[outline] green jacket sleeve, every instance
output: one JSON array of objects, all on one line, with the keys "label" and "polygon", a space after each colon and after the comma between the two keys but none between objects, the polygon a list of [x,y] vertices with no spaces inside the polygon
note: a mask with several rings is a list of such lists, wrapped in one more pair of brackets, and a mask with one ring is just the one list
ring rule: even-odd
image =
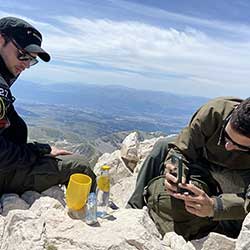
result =
[{"label": "green jacket sleeve", "polygon": [[245,210],[244,209],[244,200],[243,195],[225,193],[217,197],[215,197],[215,203],[213,220],[241,220],[245,218],[246,214]]}]

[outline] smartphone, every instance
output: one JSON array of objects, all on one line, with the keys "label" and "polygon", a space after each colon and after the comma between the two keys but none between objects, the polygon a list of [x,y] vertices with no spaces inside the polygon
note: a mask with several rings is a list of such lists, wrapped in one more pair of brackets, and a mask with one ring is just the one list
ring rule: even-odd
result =
[{"label": "smartphone", "polygon": [[[171,162],[175,167],[176,165],[177,172],[177,176],[176,174],[177,180],[177,184],[181,183],[184,184],[185,182],[185,176],[184,171],[183,160],[181,156],[177,155],[172,155],[171,158]],[[183,189],[178,186],[177,187],[177,192],[179,193],[183,193],[184,191]]]}]

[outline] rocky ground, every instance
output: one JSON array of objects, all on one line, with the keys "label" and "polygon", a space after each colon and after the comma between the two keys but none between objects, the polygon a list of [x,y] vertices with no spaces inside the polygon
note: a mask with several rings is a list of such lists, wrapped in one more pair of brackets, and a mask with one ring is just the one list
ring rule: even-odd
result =
[{"label": "rocky ground", "polygon": [[169,250],[209,250],[213,249],[222,250],[231,250],[250,249],[250,216],[247,216],[244,222],[243,227],[238,239],[232,239],[216,233],[211,233],[205,238],[187,243],[184,239],[173,232],[166,234],[162,239],[155,226],[147,213],[146,208],[140,210],[128,209],[125,208],[127,200],[133,191],[137,174],[143,161],[155,143],[159,138],[139,142],[136,133],[132,133],[124,141],[121,150],[117,150],[110,154],[105,154],[100,157],[94,169],[94,171],[98,174],[102,165],[107,164],[111,166],[111,198],[120,208],[117,210],[110,210],[110,215],[104,219],[99,219],[97,224],[90,226],[84,222],[84,209],[77,213],[69,212],[65,204],[65,197],[63,188],[57,187],[53,187],[40,194],[35,192],[29,191],[25,193],[20,197],[15,194],[2,196],[1,200],[2,206],[2,211],[0,217],[0,250],[40,250],[44,249],[49,250],[78,250],[82,249],[111,250],[160,250],[164,249]]}]

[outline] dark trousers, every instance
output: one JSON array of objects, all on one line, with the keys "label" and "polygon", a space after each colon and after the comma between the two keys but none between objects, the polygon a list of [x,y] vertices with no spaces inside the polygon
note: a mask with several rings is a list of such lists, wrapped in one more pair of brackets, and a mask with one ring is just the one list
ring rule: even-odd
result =
[{"label": "dark trousers", "polygon": [[146,206],[144,199],[143,192],[144,194],[144,189],[147,185],[150,180],[162,174],[163,174],[164,168],[164,161],[168,151],[168,146],[169,142],[173,141],[173,137],[161,139],[160,140],[156,142],[152,150],[148,156],[145,160],[138,174],[136,185],[134,192],[130,198],[127,207],[140,209],[144,206]]},{"label": "dark trousers", "polygon": [[[54,185],[61,184],[67,185],[70,175],[74,173],[82,173],[87,175],[92,178],[92,184],[91,191],[95,191],[96,187],[96,177],[95,175],[89,166],[88,162],[84,158],[84,156],[76,155],[70,155],[66,156],[62,156],[55,158],[45,156],[38,158],[37,162],[32,166],[28,168],[20,169],[17,168],[14,170],[2,172],[0,176],[0,195],[11,192],[21,194],[28,190],[33,190],[39,192],[43,191]],[[12,106],[8,117],[11,123],[10,127],[3,131],[2,136],[11,141],[17,144],[23,144],[27,142],[27,127],[25,123],[22,119],[16,112]]]},{"label": "dark trousers", "polygon": [[96,177],[92,170],[88,167],[86,163],[81,156],[70,155],[68,156],[60,156],[60,158],[42,157],[30,168],[24,169],[17,169],[7,173],[2,174],[0,178],[2,184],[2,193],[16,193],[21,194],[27,190],[31,190],[41,192],[55,185],[61,184],[65,184],[67,186],[71,174],[78,173],[82,173],[87,175],[91,177],[92,183],[91,191],[95,191],[96,187]]}]

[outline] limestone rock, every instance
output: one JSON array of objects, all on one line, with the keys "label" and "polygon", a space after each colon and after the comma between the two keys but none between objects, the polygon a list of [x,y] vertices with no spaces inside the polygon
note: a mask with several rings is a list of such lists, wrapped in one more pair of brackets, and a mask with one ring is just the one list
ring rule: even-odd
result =
[{"label": "limestone rock", "polygon": [[136,132],[132,132],[134,133],[131,133],[126,137],[122,143],[120,153],[121,151],[121,157],[124,161],[125,165],[133,172],[136,166],[139,159],[138,152],[139,144],[138,133]]},{"label": "limestone rock", "polygon": [[[120,210],[114,213],[110,220],[104,220],[100,221],[99,225],[95,227],[86,225],[84,222],[78,220],[74,221],[62,220],[55,220],[55,214],[48,215],[50,219],[47,228],[46,226],[47,239],[48,243],[55,245],[59,249],[114,249],[118,250],[131,249],[162,249],[162,243],[156,230],[152,222],[149,218],[146,212],[133,210],[134,211],[125,210]],[[57,229],[61,228],[61,230]]]},{"label": "limestone rock", "polygon": [[235,248],[235,244],[236,240],[225,236],[217,233],[210,233],[204,243],[202,247],[202,250],[209,250],[213,249],[224,250],[234,250]]},{"label": "limestone rock", "polygon": [[29,204],[27,203],[16,194],[12,193],[8,193],[10,194],[3,194],[1,198],[2,211],[2,215],[5,216],[9,213],[9,211],[13,210],[14,209],[19,209],[24,210],[29,208]]},{"label": "limestone rock", "polygon": [[149,153],[152,149],[154,145],[159,139],[163,138],[162,136],[160,137],[154,138],[142,141],[143,142],[140,142],[138,150],[139,161],[138,161],[137,165],[134,170],[134,173],[138,173],[145,159]]},{"label": "limestone rock", "polygon": [[136,176],[131,176],[133,177],[127,177],[118,181],[116,184],[111,187],[111,198],[115,204],[119,206],[124,208],[126,205],[132,193],[133,193],[136,181]]},{"label": "limestone rock", "polygon": [[158,140],[163,138],[162,136],[160,137],[154,138],[145,140],[141,142],[140,143],[138,149],[139,158],[142,159],[144,159],[149,153],[152,149],[154,145]]},{"label": "limestone rock", "polygon": [[109,173],[110,173],[111,181],[111,185],[113,185],[122,179],[133,175],[129,169],[126,166],[122,160],[120,156],[120,151],[118,150],[116,151],[115,151],[111,154],[106,153],[101,156],[96,164],[94,168],[94,172],[95,172],[97,176],[101,174],[100,173],[101,166],[105,165],[109,165],[111,167]]},{"label": "limestone rock", "polygon": [[3,235],[1,241],[1,250],[11,250],[22,249],[26,250],[31,249],[42,250],[44,243],[44,233],[45,227],[44,229],[45,223],[43,217],[37,217],[32,211],[28,210],[11,210],[8,214],[5,220]]},{"label": "limestone rock", "polygon": [[1,241],[0,242],[2,242],[4,231],[6,220],[4,216],[0,216],[0,237]]},{"label": "limestone rock", "polygon": [[178,235],[174,232],[170,232],[166,234],[165,235],[163,239],[164,243],[167,247],[168,247],[173,250],[195,250],[195,248],[190,242],[186,242],[184,238],[182,236]]},{"label": "limestone rock", "polygon": [[205,237],[204,237],[200,239],[196,239],[191,241],[191,242],[195,248],[197,250],[201,250],[204,244],[204,243],[208,238],[208,236],[207,236]]},{"label": "limestone rock", "polygon": [[54,186],[48,189],[43,192],[42,191],[42,195],[51,197],[57,200],[58,201],[64,206],[66,205],[65,198],[65,194],[66,193],[62,192],[62,188],[61,188],[58,186]]},{"label": "limestone rock", "polygon": [[150,140],[146,140],[137,146],[137,155],[139,160],[133,172],[126,165],[122,159],[120,150],[102,155],[94,168],[95,173],[99,175],[101,165],[111,165],[110,175],[111,177],[111,197],[114,203],[118,205],[121,209],[111,211],[110,215],[104,219],[98,218],[98,223],[92,226],[87,225],[84,221],[85,209],[76,212],[77,216],[71,217],[65,205],[65,191],[58,187],[52,187],[41,194],[33,191],[27,191],[20,197],[16,194],[11,194],[8,201],[7,195],[1,197],[1,203],[3,210],[0,216],[0,250],[14,250],[18,249],[25,250],[92,250],[107,250],[105,249],[116,250],[205,250],[215,249],[219,250],[230,249],[243,250],[250,249],[250,214],[246,217],[240,234],[237,240],[232,239],[216,233],[211,233],[206,237],[202,239],[187,242],[180,236],[173,232],[167,233],[162,240],[155,226],[148,214],[146,209],[137,210],[124,208],[130,196],[133,192],[138,172],[143,162],[155,143],[159,138],[155,138]]},{"label": "limestone rock", "polygon": [[250,214],[249,212],[245,219],[243,223],[241,232],[240,233],[236,242],[236,250],[245,250],[250,249]]},{"label": "limestone rock", "polygon": [[[132,170],[127,166],[125,162],[121,157],[121,151],[117,150],[110,154],[108,153],[103,154],[98,160],[94,168],[94,172],[98,175],[100,174],[100,170],[101,166],[106,165],[112,166],[111,167],[110,171],[111,181],[111,185],[113,185],[117,183],[124,178],[130,177],[134,175],[137,175],[142,164],[148,154],[151,150],[156,141],[163,137],[157,137],[159,138],[155,138],[141,142],[138,146],[137,152],[138,152],[139,161],[136,166],[134,170]],[[129,134],[128,138],[131,138]],[[132,135],[132,139],[135,135]]]},{"label": "limestone rock", "polygon": [[24,192],[21,196],[21,197],[24,201],[30,205],[32,205],[33,204],[35,200],[39,199],[42,195],[40,193],[33,191],[28,191]]},{"label": "limestone rock", "polygon": [[98,249],[102,250],[109,249],[122,250],[126,249],[157,250],[165,249],[158,232],[155,226],[145,210],[122,209],[115,211],[106,219],[99,220],[98,224],[94,226],[88,226],[83,219],[74,220],[69,217],[66,209],[61,207],[61,203],[50,197],[39,197],[33,204],[29,210],[13,210],[9,212],[6,218],[0,216],[0,227],[3,233],[1,239],[2,246],[0,250],[33,249],[37,250],[48,249],[55,249],[59,250],[64,249],[70,250],[87,249],[85,250]]}]

